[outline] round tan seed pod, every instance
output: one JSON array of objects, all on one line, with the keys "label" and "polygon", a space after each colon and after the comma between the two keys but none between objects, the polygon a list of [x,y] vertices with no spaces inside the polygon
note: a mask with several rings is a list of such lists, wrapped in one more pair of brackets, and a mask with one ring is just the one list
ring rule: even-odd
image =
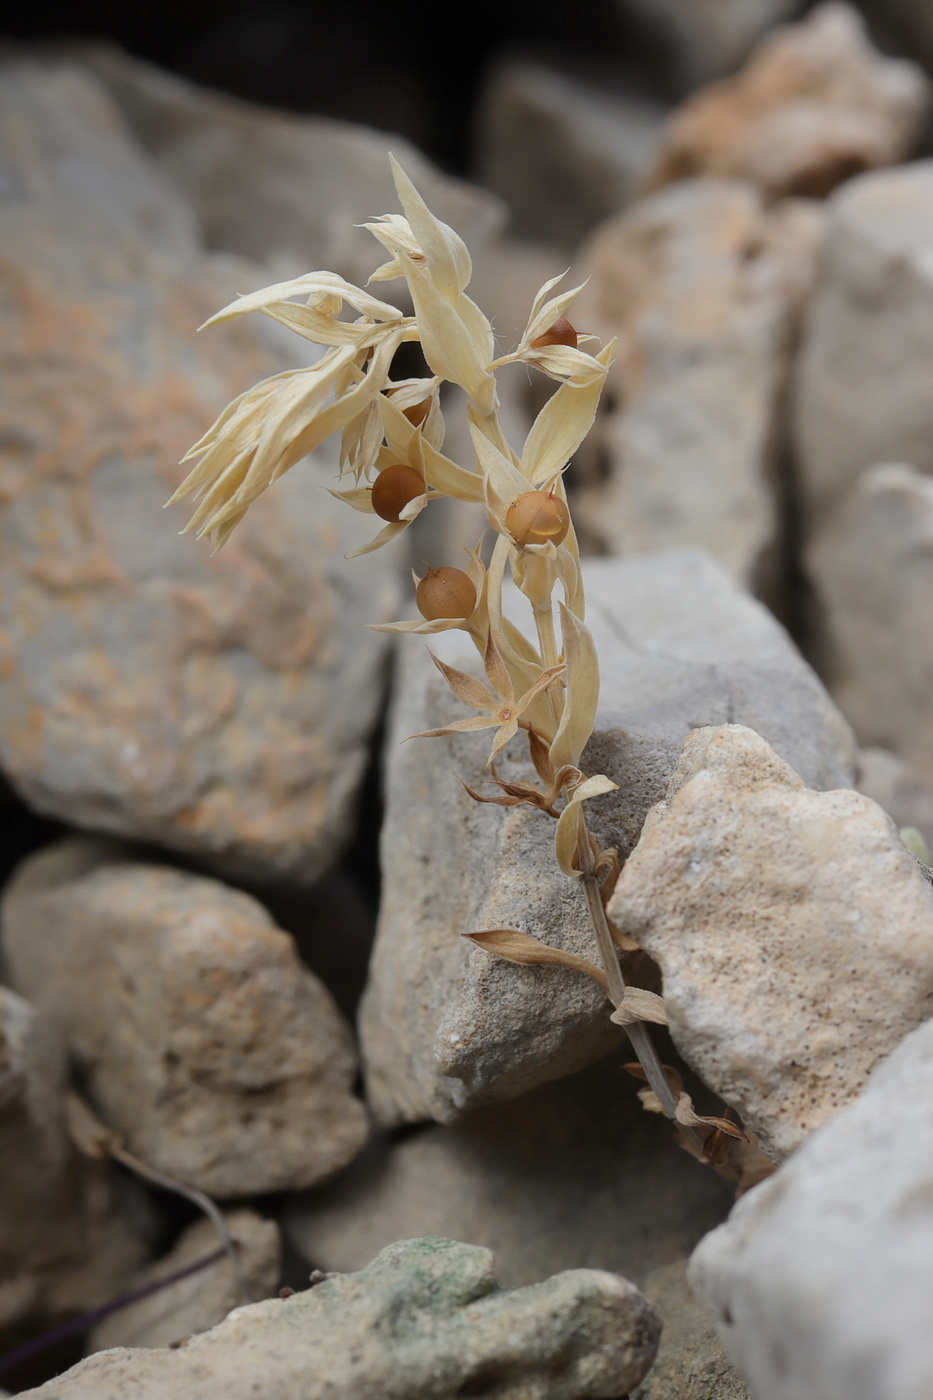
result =
[{"label": "round tan seed pod", "polygon": [[576,348],[578,343],[578,334],[570,322],[565,317],[558,317],[551,327],[530,342],[532,348],[542,348],[553,345],[562,345]]},{"label": "round tan seed pod", "polygon": [[506,527],[517,544],[521,546],[544,544],[550,542],[558,545],[566,538],[570,525],[570,515],[566,504],[553,494],[541,491],[531,491],[519,495],[509,506],[506,516]]},{"label": "round tan seed pod", "polygon": [[470,617],[476,606],[477,598],[475,586],[464,571],[450,566],[443,566],[428,571],[416,587],[416,603],[423,617],[428,620]]},{"label": "round tan seed pod", "polygon": [[398,523],[403,508],[417,497],[426,492],[425,481],[415,469],[404,463],[396,463],[380,471],[373,482],[371,498],[374,512],[387,522]]}]

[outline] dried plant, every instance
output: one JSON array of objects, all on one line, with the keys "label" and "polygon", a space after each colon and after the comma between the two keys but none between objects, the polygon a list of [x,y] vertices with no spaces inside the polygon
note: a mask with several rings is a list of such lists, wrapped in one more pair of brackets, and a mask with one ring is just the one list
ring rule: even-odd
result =
[{"label": "dried plant", "polygon": [[[587,827],[585,804],[617,786],[604,775],[586,775],[579,765],[596,718],[600,674],[595,646],[584,621],[584,594],[579,552],[561,477],[590,428],[612,356],[613,343],[592,354],[565,315],[580,288],[558,293],[559,277],[540,288],[518,347],[496,359],[492,325],[466,293],[472,270],[467,247],[454,231],[434,217],[402,169],[393,161],[395,184],[405,217],[390,213],[366,225],[390,255],[369,282],[405,278],[415,314],[409,316],[330,272],[312,272],[243,297],[206,322],[211,326],[257,310],[327,349],[314,365],[268,378],[231,403],[184,459],[200,459],[171,501],[191,495],[199,501],[187,528],[212,536],[219,549],[256,498],[302,457],[336,432],[341,434],[339,474],[355,484],[331,493],[354,509],[381,518],[382,528],[358,555],[389,543],[441,496],[483,505],[497,537],[488,567],[472,552],[466,570],[444,565],[415,580],[420,619],[386,624],[379,630],[427,635],[455,628],[466,632],[481,655],[486,682],[432,658],[456,698],[478,713],[415,737],[493,729],[487,769],[499,795],[483,796],[466,786],[474,800],[506,806],[525,804],[556,821],[555,852],[561,871],[580,885],[593,929],[599,965],[547,945],[526,931],[499,928],[464,935],[492,955],[522,964],[557,965],[591,976],[614,1004],[611,1019],[626,1028],[644,1078],[643,1103],[673,1120],[690,1150],[712,1161],[726,1136],[744,1137],[735,1123],[697,1115],[675,1072],[661,1066],[645,1023],[666,1023],[662,998],[625,983],[617,951],[636,946],[610,925],[604,908],[619,869],[616,851],[601,849]],[[519,454],[507,443],[500,420],[495,371],[518,360],[560,385],[541,409]],[[439,391],[446,381],[462,388],[476,462],[464,467],[443,454],[445,427]],[[494,761],[520,730],[525,734],[537,781],[508,782],[499,777]],[[506,569],[531,606],[536,636],[528,638],[502,611]],[[405,341],[419,342],[431,376],[392,381],[392,359]],[[358,313],[354,320],[339,319],[345,304]]]}]

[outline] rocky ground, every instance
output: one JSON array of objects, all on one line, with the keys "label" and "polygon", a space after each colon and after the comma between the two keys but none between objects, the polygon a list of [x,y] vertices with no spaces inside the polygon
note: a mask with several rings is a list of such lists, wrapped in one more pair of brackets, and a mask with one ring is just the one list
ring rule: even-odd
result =
[{"label": "rocky ground", "polygon": [[[502,52],[479,105],[472,183],[444,175],[401,138],[330,119],[284,114],[201,88],[98,43],[5,48],[0,69],[0,1387],[46,1400],[292,1400],[621,1400],[928,1400],[933,1391],[933,482],[933,83],[933,4],[818,4],[624,0],[668,74],[621,92],[538,54]],[[669,1026],[657,1036],[704,1113],[731,1109],[754,1138],[730,1177],[694,1160],[638,1101],[626,1038],[597,984],[576,972],[500,962],[458,935],[476,929],[523,927],[565,954],[593,957],[583,900],[554,864],[550,825],[529,808],[474,805],[456,780],[480,781],[483,755],[472,734],[421,746],[401,740],[449,719],[450,701],[420,642],[364,628],[410,612],[408,564],[477,539],[479,507],[419,520],[414,543],[347,560],[372,531],[329,497],[337,448],[328,442],[261,498],[220,556],[177,536],[184,519],[160,507],[185,473],[177,460],[230,398],[260,378],[307,362],[308,343],[263,317],[196,335],[195,328],[235,294],[317,267],[363,283],[380,258],[362,222],[394,207],[388,148],[475,254],[473,293],[509,349],[540,283],[569,266],[585,284],[573,320],[619,346],[595,425],[568,474],[603,685],[585,766],[619,785],[594,808],[593,832],[625,862],[608,913],[634,943],[624,960],[664,998]],[[542,382],[517,365],[503,379],[504,415],[520,441],[543,400]],[[432,639],[448,664],[462,662],[461,633]],[[527,767],[516,744],[501,773],[518,781]]]}]

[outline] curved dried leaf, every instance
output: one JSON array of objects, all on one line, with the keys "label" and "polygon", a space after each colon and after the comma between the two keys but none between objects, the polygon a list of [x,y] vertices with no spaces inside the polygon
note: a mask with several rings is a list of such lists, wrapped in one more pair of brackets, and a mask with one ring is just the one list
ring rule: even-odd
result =
[{"label": "curved dried leaf", "polygon": [[544,944],[528,934],[513,929],[495,929],[460,935],[470,940],[486,951],[505,960],[522,965],[539,966],[551,965],[582,973],[598,983],[605,991],[609,991],[606,976],[602,969],[575,954]]},{"label": "curved dried leaf", "polygon": [[645,989],[627,986],[622,1000],[610,1016],[610,1020],[616,1024],[624,1026],[644,1021],[662,1025],[668,1025],[667,1013],[661,997]]},{"label": "curved dried leaf", "polygon": [[599,694],[599,673],[597,652],[591,634],[582,621],[564,605],[559,604],[564,656],[567,667],[564,707],[559,726],[551,747],[551,758],[557,768],[566,764],[577,764],[594,727]]}]

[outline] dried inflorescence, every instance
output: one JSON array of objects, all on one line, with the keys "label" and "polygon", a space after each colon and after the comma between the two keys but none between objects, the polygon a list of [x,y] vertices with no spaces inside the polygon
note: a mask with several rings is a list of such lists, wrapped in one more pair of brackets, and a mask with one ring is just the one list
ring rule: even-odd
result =
[{"label": "dried inflorescence", "polygon": [[[491,323],[466,293],[472,269],[467,248],[456,233],[433,216],[399,165],[392,163],[403,215],[387,215],[366,225],[390,255],[369,281],[405,277],[414,311],[411,317],[332,273],[314,272],[245,296],[210,319],[209,326],[258,310],[327,349],[315,365],[269,378],[234,401],[187,455],[200,460],[171,500],[191,495],[200,501],[188,526],[223,544],[253,501],[280,476],[330,435],[341,433],[340,476],[353,476],[354,486],[331,493],[351,507],[386,522],[361,554],[392,541],[437,497],[483,504],[497,539],[487,568],[473,551],[464,570],[447,564],[415,579],[419,620],[383,624],[379,630],[422,634],[457,628],[467,633],[482,656],[486,682],[433,658],[456,698],[478,713],[414,737],[493,729],[489,772],[499,795],[482,796],[467,786],[471,798],[500,805],[525,804],[556,820],[555,847],[559,867],[582,886],[603,966],[560,953],[525,932],[498,929],[466,935],[492,954],[520,963],[557,964],[585,973],[604,986],[615,1008],[612,1019],[626,1026],[658,1108],[677,1121],[698,1152],[713,1134],[740,1133],[725,1120],[700,1120],[682,1089],[674,1092],[649,1040],[645,1022],[666,1020],[659,996],[624,985],[616,949],[634,946],[607,922],[604,906],[619,868],[615,851],[600,849],[586,826],[584,803],[616,786],[603,775],[586,775],[578,765],[594,725],[599,687],[598,659],[585,619],[580,558],[561,475],[592,425],[614,344],[591,354],[565,314],[579,288],[557,294],[558,277],[540,288],[518,347],[497,359]],[[517,453],[506,440],[498,410],[496,370],[518,360],[558,382]],[[476,461],[465,467],[444,454],[443,383],[462,388]],[[520,730],[526,735],[537,781],[506,782],[496,773],[495,760]],[[502,612],[506,569],[533,609],[535,637],[525,636]],[[392,381],[392,359],[405,341],[419,341],[430,376]],[[354,320],[340,319],[345,305],[359,313]]]}]

